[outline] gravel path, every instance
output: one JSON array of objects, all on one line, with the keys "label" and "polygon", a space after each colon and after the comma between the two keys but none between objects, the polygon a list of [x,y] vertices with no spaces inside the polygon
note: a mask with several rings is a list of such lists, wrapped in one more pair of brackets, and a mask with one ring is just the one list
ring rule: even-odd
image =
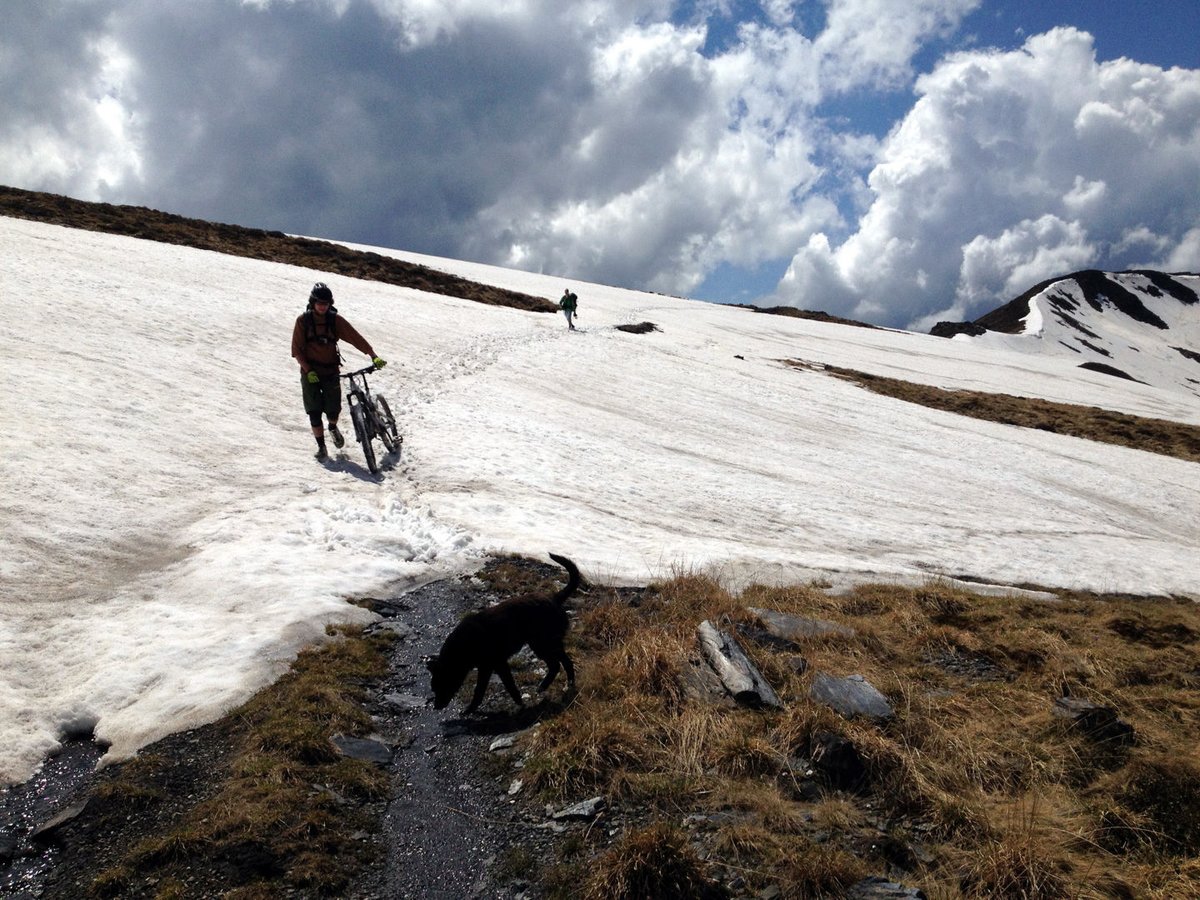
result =
[{"label": "gravel path", "polygon": [[350,896],[354,898],[414,897],[437,898],[512,898],[533,896],[524,882],[498,886],[494,873],[512,847],[527,847],[529,837],[544,834],[507,796],[513,764],[520,765],[507,749],[491,750],[492,745],[535,724],[539,716],[558,708],[556,704],[533,705],[523,712],[516,709],[495,678],[480,713],[468,719],[455,717],[462,700],[439,712],[424,704],[428,692],[428,674],[422,658],[437,652],[445,636],[462,614],[483,604],[483,593],[462,582],[435,582],[402,597],[402,606],[378,610],[389,617],[381,626],[394,628],[401,637],[393,653],[391,676],[379,691],[374,712],[383,738],[397,747],[389,766],[393,775],[393,794],[383,820],[387,865],[369,875]]},{"label": "gravel path", "polygon": [[[518,751],[500,745],[562,708],[560,691],[551,689],[552,699],[518,710],[495,678],[480,711],[468,719],[457,717],[465,702],[462,697],[440,712],[428,705],[429,680],[424,658],[437,652],[445,636],[463,614],[497,599],[472,578],[437,581],[398,597],[371,601],[384,619],[372,627],[395,631],[389,675],[368,686],[367,705],[378,731],[364,749],[377,751],[392,777],[391,797],[380,808],[379,837],[385,853],[375,866],[363,871],[343,895],[350,900],[381,900],[394,898],[535,900],[540,894],[510,863],[514,848],[522,860],[551,861],[557,835],[544,814],[507,793],[522,764]],[[146,749],[171,763],[169,798],[120,824],[101,818],[103,804],[81,802],[114,770],[96,773],[92,768],[100,751],[88,740],[73,741],[32,780],[0,792],[0,896],[26,898],[71,898],[84,895],[91,880],[140,839],[165,829],[211,789],[210,778],[227,748],[223,721],[171,736]],[[198,864],[184,880],[186,897],[206,897],[219,890],[220,872]],[[81,810],[47,842],[31,838],[32,829],[72,806]],[[542,671],[524,672],[520,655],[513,661],[518,683],[530,689]],[[551,578],[560,578],[561,568],[525,560],[522,564]],[[305,890],[281,888],[281,897],[307,897]],[[138,896],[153,894],[151,883],[140,886]]]}]

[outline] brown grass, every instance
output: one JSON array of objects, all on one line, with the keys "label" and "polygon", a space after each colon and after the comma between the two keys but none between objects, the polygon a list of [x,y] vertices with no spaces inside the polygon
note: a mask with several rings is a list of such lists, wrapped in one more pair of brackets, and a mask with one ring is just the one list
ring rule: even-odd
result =
[{"label": "brown grass", "polygon": [[1059,403],[1039,399],[972,391],[953,391],[836,367],[828,366],[826,370],[876,393],[928,407],[995,422],[1040,430],[1143,450],[1200,463],[1200,427],[1172,421],[1135,416],[1098,408]]},{"label": "brown grass", "polygon": [[[220,885],[221,892],[236,888],[240,897],[251,898],[268,889],[255,882],[274,884],[265,897],[282,885],[323,894],[336,893],[376,853],[376,848],[352,835],[375,829],[362,808],[345,804],[342,797],[366,801],[386,796],[387,774],[373,765],[338,756],[330,740],[334,734],[363,735],[374,727],[362,704],[362,681],[385,673],[387,637],[363,638],[356,629],[339,629],[335,641],[302,652],[287,675],[254,697],[224,720],[233,732],[230,751],[211,791],[171,826],[127,849],[123,859],[99,875],[91,886],[96,896],[120,896],[150,877],[160,882],[160,895],[187,873],[230,872],[234,883]],[[110,802],[142,808],[161,799],[155,791],[142,786],[153,782],[164,761],[151,755],[131,761],[103,793]]]},{"label": "brown grass", "polygon": [[[597,792],[662,835],[698,820],[690,842],[725,884],[739,883],[752,893],[777,886],[785,897],[837,897],[862,876],[906,870],[903,880],[935,897],[1081,897],[1134,896],[1200,895],[1200,775],[1193,744],[1200,727],[1199,611],[1189,602],[1075,594],[1056,601],[985,597],[939,581],[916,587],[868,584],[836,597],[814,587],[752,587],[736,596],[711,579],[685,574],[652,587],[633,605],[616,593],[595,590],[574,631],[581,686],[577,701],[528,740],[527,779],[543,799],[563,800]],[[809,640],[801,647],[808,671],[780,662],[792,652],[741,642],[786,702],[784,711],[749,711],[694,690],[696,625],[707,618],[728,629],[750,618],[746,606],[767,607],[849,626],[855,635]],[[813,671],[863,675],[889,698],[897,715],[887,723],[848,721],[806,698]],[[1134,730],[1133,742],[1104,742],[1053,716],[1054,700],[1065,692],[1113,707]],[[858,790],[836,790],[814,774],[808,752],[815,735],[838,734],[861,759],[866,777]],[[579,873],[606,859],[605,890],[622,883],[626,864],[645,878],[651,857],[622,843],[618,849],[586,848],[592,863],[571,862]]]},{"label": "brown grass", "polygon": [[703,866],[693,850],[688,846],[682,833],[666,824],[660,822],[624,835],[617,843],[597,860],[583,892],[584,900],[648,900],[652,898],[676,898],[683,900],[698,900],[726,896],[720,886],[705,875]]}]

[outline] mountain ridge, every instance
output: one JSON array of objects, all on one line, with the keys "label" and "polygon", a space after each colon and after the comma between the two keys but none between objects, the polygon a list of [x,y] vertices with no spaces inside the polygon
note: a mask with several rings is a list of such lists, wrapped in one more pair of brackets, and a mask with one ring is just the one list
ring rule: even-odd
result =
[{"label": "mountain ridge", "polygon": [[1200,275],[1185,272],[1173,273],[1142,269],[1111,272],[1089,269],[1042,281],[1008,303],[970,322],[939,322],[929,333],[956,340],[979,341],[987,345],[1060,356],[1078,355],[1078,367],[1157,386],[1183,390],[1200,398],[1200,369],[1189,364],[1200,364]]}]

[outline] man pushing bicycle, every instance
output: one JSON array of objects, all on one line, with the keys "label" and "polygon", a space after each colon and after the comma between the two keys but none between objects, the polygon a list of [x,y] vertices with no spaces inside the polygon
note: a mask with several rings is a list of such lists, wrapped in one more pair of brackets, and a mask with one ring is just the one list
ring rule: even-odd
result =
[{"label": "man pushing bicycle", "polygon": [[337,420],[342,408],[339,377],[341,357],[337,344],[338,339],[346,341],[371,358],[376,368],[382,368],[387,363],[376,354],[371,346],[348,321],[338,314],[333,304],[332,292],[326,284],[317,282],[310,293],[306,311],[297,318],[292,335],[292,355],[300,365],[303,401],[318,448],[315,457],[320,461],[328,458],[321,414],[326,416],[330,433],[336,448],[343,448],[345,441],[337,426]]}]

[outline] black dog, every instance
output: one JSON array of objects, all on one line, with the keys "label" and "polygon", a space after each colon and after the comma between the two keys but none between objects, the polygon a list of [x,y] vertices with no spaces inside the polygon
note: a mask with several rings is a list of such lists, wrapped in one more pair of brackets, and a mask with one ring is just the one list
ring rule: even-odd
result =
[{"label": "black dog", "polygon": [[575,677],[573,664],[564,649],[564,638],[570,622],[562,604],[579,588],[580,576],[575,564],[568,558],[550,553],[550,558],[566,569],[569,575],[567,585],[551,598],[514,598],[464,617],[446,639],[439,654],[428,661],[436,710],[446,707],[462,685],[469,671],[478,668],[478,678],[472,698],[464,713],[472,713],[482,700],[492,673],[498,673],[504,686],[519,706],[524,706],[507,661],[526,644],[549,667],[537,690],[546,691],[562,666],[566,671],[569,689],[574,687]]}]

